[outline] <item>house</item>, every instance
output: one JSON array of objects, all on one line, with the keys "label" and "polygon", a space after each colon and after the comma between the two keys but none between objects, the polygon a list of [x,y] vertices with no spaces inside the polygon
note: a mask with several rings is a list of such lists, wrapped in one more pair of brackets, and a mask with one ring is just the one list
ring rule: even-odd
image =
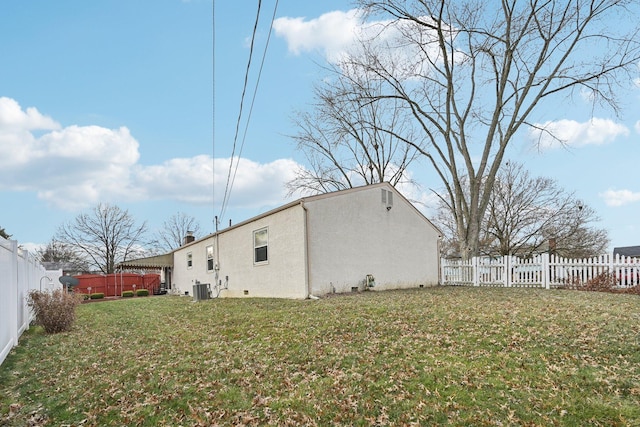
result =
[{"label": "house", "polygon": [[380,290],[429,286],[439,284],[439,257],[440,231],[389,183],[381,183],[303,198],[195,241],[189,242],[173,252],[173,262],[171,286],[183,295],[196,291],[194,285],[208,284],[216,297],[268,297],[304,299],[309,297],[367,289]]},{"label": "house", "polygon": [[640,246],[629,246],[627,247],[618,247],[614,248],[613,254],[614,256],[618,255],[622,257],[640,257]]}]

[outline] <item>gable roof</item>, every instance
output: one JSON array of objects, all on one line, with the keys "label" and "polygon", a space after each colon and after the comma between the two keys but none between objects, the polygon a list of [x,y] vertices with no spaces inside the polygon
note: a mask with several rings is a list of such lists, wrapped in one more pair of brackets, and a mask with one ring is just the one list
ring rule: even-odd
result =
[{"label": "gable roof", "polygon": [[627,256],[634,257],[640,257],[640,246],[630,246],[626,247],[620,247],[614,248],[613,255]]},{"label": "gable roof", "polygon": [[[341,190],[303,197],[296,200],[240,222],[218,231],[217,233],[221,234],[274,214],[281,211],[288,209],[294,206],[317,200],[336,197],[352,193],[379,188],[384,188],[393,192],[410,206],[414,211],[418,215],[441,235],[441,230],[434,224],[394,187],[388,182],[373,184],[349,188]],[[182,246],[175,250],[179,250],[215,236],[215,232]]]}]

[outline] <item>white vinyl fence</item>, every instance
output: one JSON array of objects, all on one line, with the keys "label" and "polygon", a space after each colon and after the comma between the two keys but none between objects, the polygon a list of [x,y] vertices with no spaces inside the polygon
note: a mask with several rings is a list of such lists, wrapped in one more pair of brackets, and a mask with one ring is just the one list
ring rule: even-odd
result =
[{"label": "white vinyl fence", "polygon": [[18,344],[18,340],[22,333],[27,330],[32,319],[32,314],[27,305],[27,298],[29,291],[33,289],[44,290],[51,290],[61,288],[59,278],[62,274],[62,270],[54,271],[47,271],[36,258],[27,251],[19,249],[17,241],[0,238],[0,365],[4,361],[12,348]]},{"label": "white vinyl fence", "polygon": [[525,260],[514,256],[491,257],[476,257],[466,261],[441,259],[441,276],[443,285],[466,286],[526,287],[551,289],[569,287],[581,284],[585,284],[598,277],[606,274],[613,278],[619,288],[629,288],[640,284],[640,259],[636,258],[615,256],[609,254],[587,259],[569,259],[547,254],[542,254]]}]

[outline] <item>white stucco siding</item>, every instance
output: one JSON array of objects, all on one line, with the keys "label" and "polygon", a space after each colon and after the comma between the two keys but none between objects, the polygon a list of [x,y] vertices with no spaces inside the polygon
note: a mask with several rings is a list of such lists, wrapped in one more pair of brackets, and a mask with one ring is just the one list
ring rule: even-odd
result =
[{"label": "white stucco siding", "polygon": [[[213,285],[215,282],[214,271],[207,271],[207,259],[206,250],[207,246],[214,245],[214,238],[208,238],[188,245],[175,251],[173,259],[174,265],[172,276],[172,286],[178,293],[184,295],[186,291],[193,296],[193,286],[196,281]],[[191,257],[191,267],[188,266],[189,254]]]},{"label": "white stucco siding", "polygon": [[393,194],[393,204],[390,210],[381,201],[382,188],[391,190],[391,186],[374,186],[363,190],[346,192],[331,197],[314,199],[307,202],[309,237],[309,272],[311,292],[316,295],[323,295],[332,292],[348,292],[353,287],[362,285],[366,275],[371,273],[375,278],[375,290],[434,285],[438,283],[438,230],[397,193]]},{"label": "white stucco siding", "polygon": [[[206,272],[206,246],[214,245],[214,250],[219,249],[219,254],[213,258],[219,261],[219,278],[224,284],[228,276],[228,289],[221,292],[219,297],[264,297],[287,298],[306,298],[308,294],[306,282],[304,209],[298,204],[275,212],[220,232],[218,246],[213,237],[181,249],[174,254],[174,281],[181,290],[191,290],[195,280],[205,283],[215,284],[215,272]],[[254,263],[254,231],[268,229],[267,262]],[[189,251],[193,254],[193,267],[189,270],[186,265],[186,255]]]},{"label": "white stucco siding", "polygon": [[[220,273],[222,277],[229,276],[229,290],[220,296],[245,297],[307,298],[305,260],[304,223],[304,211],[300,205],[296,205],[251,222],[220,236]],[[254,264],[254,230],[268,229],[267,262]]]}]

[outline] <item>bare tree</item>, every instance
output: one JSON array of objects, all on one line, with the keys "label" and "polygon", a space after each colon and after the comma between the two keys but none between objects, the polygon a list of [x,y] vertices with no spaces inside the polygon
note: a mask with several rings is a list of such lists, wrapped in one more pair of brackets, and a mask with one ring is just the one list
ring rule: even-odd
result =
[{"label": "bare tree", "polygon": [[[563,190],[554,179],[540,177],[532,178],[520,163],[506,162],[498,173],[482,223],[479,241],[479,252],[488,255],[506,255],[511,254],[527,257],[543,251],[549,251],[562,256],[576,258],[603,254],[607,247],[609,240],[606,230],[596,228],[591,225],[599,220],[594,210],[570,193]],[[455,223],[451,219],[451,208],[446,199],[442,199],[437,216],[439,224],[448,237],[446,247],[449,251],[458,252],[457,243],[454,238],[456,229]]]},{"label": "bare tree", "polygon": [[182,212],[178,212],[170,217],[168,220],[164,221],[161,227],[156,233],[153,240],[152,245],[162,252],[170,252],[180,247],[183,243],[185,237],[190,231],[196,239],[201,231],[200,225],[195,218]]},{"label": "bare tree", "polygon": [[79,271],[86,271],[88,266],[86,259],[69,245],[53,238],[47,243],[46,247],[37,250],[37,255],[41,262],[62,263],[66,266]]},{"label": "bare tree", "polygon": [[[412,124],[407,115],[402,113],[400,101],[393,99],[370,101],[380,97],[381,81],[369,80],[366,75],[353,74],[348,76],[335,73],[335,80],[326,80],[315,88],[316,103],[310,111],[298,112],[295,119],[299,132],[293,137],[299,150],[306,155],[308,167],[297,170],[295,178],[287,184],[290,194],[298,192],[309,194],[329,192],[366,184],[388,182],[392,185],[409,182],[405,172],[408,167],[420,154],[416,149],[395,137],[394,132],[408,137],[413,136]],[[381,132],[382,128],[394,130],[392,132]],[[418,146],[420,141],[414,140]]]},{"label": "bare tree", "polygon": [[[360,5],[372,16],[382,17],[374,36],[362,43],[360,49],[344,60],[343,67],[350,70],[355,68],[386,83],[384,93],[376,99],[401,100],[419,124],[428,143],[426,147],[415,144],[411,138],[403,138],[430,161],[444,184],[455,224],[457,240],[465,258],[478,253],[482,221],[490,202],[493,187],[507,148],[519,130],[534,127],[532,117],[551,100],[569,96],[577,90],[589,91],[594,101],[618,111],[614,89],[628,83],[640,57],[637,0],[508,0],[485,2],[473,0],[359,0]],[[390,129],[383,129],[398,138],[404,137]],[[611,27],[611,19],[619,24]]]},{"label": "bare tree", "polygon": [[146,231],[146,222],[138,225],[128,211],[113,205],[105,204],[99,204],[88,213],[83,213],[77,216],[74,220],[59,227],[56,234],[56,239],[75,251],[77,255],[86,258],[91,266],[106,274],[113,273],[117,263],[140,256],[144,252],[142,246],[143,238]]}]

